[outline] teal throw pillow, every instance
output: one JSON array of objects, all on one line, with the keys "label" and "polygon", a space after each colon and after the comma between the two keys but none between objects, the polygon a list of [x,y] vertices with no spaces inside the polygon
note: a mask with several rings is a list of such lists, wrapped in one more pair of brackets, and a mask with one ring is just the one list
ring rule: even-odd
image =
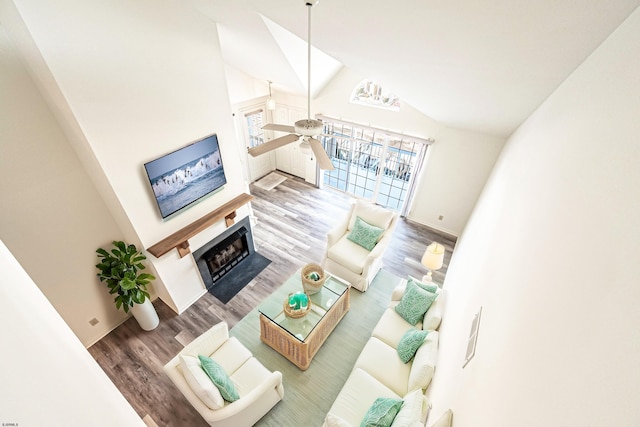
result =
[{"label": "teal throw pillow", "polygon": [[405,293],[399,303],[395,306],[395,311],[409,323],[415,326],[424,316],[424,315],[438,295],[421,288],[411,281],[407,283]]},{"label": "teal throw pillow", "polygon": [[359,427],[389,427],[400,410],[403,404],[403,399],[387,398],[377,398],[368,410],[363,419]]},{"label": "teal throw pillow", "polygon": [[202,368],[219,390],[224,400],[229,402],[233,402],[239,399],[239,395],[234,385],[228,375],[219,364],[209,357],[199,355],[198,357],[201,363]]},{"label": "teal throw pillow", "polygon": [[347,237],[347,239],[361,246],[370,251],[374,248],[377,243],[378,239],[384,231],[384,229],[367,223],[358,216],[355,221],[353,228]]},{"label": "teal throw pillow", "polygon": [[404,364],[408,363],[414,356],[418,349],[423,343],[428,333],[428,331],[410,328],[407,332],[404,333],[397,346],[397,353]]},{"label": "teal throw pillow", "polygon": [[408,282],[412,282],[414,283],[421,288],[429,292],[436,293],[439,289],[439,287],[435,284],[427,282],[422,282],[415,278],[409,275]]}]

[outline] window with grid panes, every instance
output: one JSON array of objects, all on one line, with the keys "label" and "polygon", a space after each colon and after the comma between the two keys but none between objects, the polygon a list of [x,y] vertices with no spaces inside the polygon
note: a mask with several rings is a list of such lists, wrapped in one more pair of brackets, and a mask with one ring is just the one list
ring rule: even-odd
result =
[{"label": "window with grid panes", "polygon": [[413,137],[409,137],[393,132],[331,119],[326,117],[321,117],[325,124],[324,131],[323,143],[333,162],[336,170],[324,172],[324,184],[359,197],[367,199],[394,210],[402,210],[406,200],[413,187],[413,179],[418,166],[421,165],[427,146],[433,141]]},{"label": "window with grid panes", "polygon": [[264,143],[264,133],[262,128],[264,121],[264,110],[257,110],[245,114],[245,118],[247,127],[249,142],[249,148],[255,147]]}]

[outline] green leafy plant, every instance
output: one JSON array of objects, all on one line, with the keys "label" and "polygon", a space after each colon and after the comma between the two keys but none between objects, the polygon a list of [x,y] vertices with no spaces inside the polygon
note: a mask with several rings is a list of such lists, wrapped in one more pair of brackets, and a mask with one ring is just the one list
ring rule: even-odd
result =
[{"label": "green leafy plant", "polygon": [[141,262],[146,259],[146,256],[137,250],[136,246],[132,244],[127,245],[121,241],[113,241],[113,247],[110,252],[102,248],[96,250],[100,262],[96,266],[100,272],[97,274],[101,282],[106,282],[110,294],[117,294],[114,299],[117,309],[123,308],[126,313],[135,304],[140,304],[144,303],[145,299],[151,297],[147,291],[147,285],[156,277],[147,273],[138,273],[146,267]]}]

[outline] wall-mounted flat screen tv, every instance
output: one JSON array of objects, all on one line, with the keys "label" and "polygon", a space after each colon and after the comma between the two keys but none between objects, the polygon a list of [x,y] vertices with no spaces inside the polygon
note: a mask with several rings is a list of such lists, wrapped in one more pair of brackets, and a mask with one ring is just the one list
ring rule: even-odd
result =
[{"label": "wall-mounted flat screen tv", "polygon": [[144,165],[149,180],[162,217],[164,219],[211,194],[217,192],[227,183],[218,144],[217,134],[213,134],[180,149],[149,162]]}]

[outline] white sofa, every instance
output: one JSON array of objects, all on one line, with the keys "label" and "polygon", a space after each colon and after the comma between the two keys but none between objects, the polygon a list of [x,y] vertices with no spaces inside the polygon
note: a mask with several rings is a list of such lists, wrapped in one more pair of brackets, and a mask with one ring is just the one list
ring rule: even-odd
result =
[{"label": "white sofa", "polygon": [[[165,372],[190,403],[210,425],[221,427],[248,427],[253,425],[283,398],[284,392],[281,373],[268,371],[235,337],[229,337],[228,326],[225,322],[220,322],[189,344],[164,366]],[[215,386],[198,365],[189,367],[189,360],[197,359],[198,355],[210,357],[221,366],[230,378],[241,398],[231,403],[224,401]]]},{"label": "white sofa", "polygon": [[[324,269],[350,282],[352,286],[360,291],[365,292],[382,266],[382,258],[391,240],[398,218],[397,213],[363,200],[357,200],[353,204],[347,216],[343,221],[331,230],[328,234],[322,265]],[[372,250],[368,250],[348,238],[354,228],[357,216],[368,224],[384,230]]]},{"label": "white sofa", "polygon": [[[359,426],[366,413],[377,398],[384,397],[403,399],[405,403],[391,426],[424,426],[430,406],[424,394],[431,381],[436,366],[438,346],[438,328],[441,322],[444,303],[444,290],[438,290],[438,296],[420,321],[414,326],[403,319],[394,309],[405,293],[406,279],[393,291],[390,303],[373,330],[372,334],[355,363],[353,369],[325,418],[324,427],[338,427]],[[406,331],[412,328],[430,331],[424,342],[417,351],[413,359],[406,364],[402,362],[397,352],[398,343]]]}]

